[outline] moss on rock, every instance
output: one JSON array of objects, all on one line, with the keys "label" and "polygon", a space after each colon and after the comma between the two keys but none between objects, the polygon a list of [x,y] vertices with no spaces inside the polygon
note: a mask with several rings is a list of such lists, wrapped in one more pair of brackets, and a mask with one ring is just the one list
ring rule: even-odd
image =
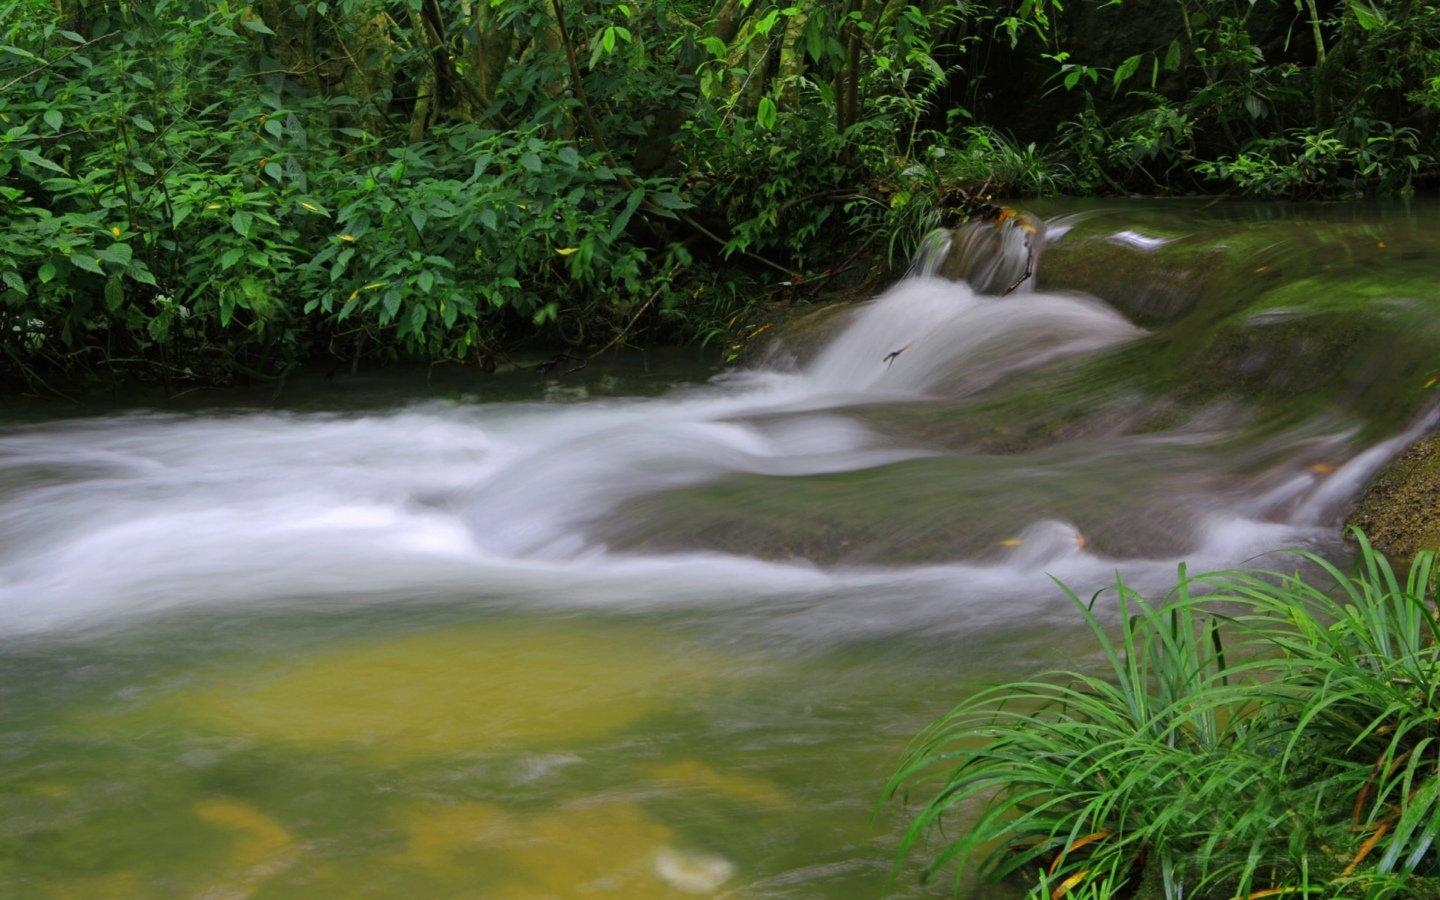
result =
[{"label": "moss on rock", "polygon": [[1422,550],[1440,550],[1440,435],[1432,435],[1413,444],[1404,455],[1381,471],[1368,487],[1348,520],[1348,525],[1360,527],[1376,547],[1392,557],[1407,559]]}]

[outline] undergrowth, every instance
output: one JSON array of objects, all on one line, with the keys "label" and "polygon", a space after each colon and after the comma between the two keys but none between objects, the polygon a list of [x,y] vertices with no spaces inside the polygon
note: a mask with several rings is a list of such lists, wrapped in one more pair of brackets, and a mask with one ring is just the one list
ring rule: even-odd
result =
[{"label": "undergrowth", "polygon": [[[1402,579],[1357,530],[1359,557],[1350,573],[1311,553],[1298,554],[1310,576],[1239,570],[1191,577],[1182,567],[1176,588],[1153,604],[1122,583],[1087,601],[1067,591],[1104,662],[1102,673],[1068,670],[981,690],[918,735],[889,784],[888,794],[924,787],[932,791],[902,839],[901,858],[929,852],[926,880],[948,871],[957,891],[971,878],[1022,884],[1036,897],[1440,897],[1440,869],[1434,844],[1440,825],[1440,629],[1431,596],[1434,555],[1422,552]],[[931,833],[949,816],[964,828],[936,844]]]}]

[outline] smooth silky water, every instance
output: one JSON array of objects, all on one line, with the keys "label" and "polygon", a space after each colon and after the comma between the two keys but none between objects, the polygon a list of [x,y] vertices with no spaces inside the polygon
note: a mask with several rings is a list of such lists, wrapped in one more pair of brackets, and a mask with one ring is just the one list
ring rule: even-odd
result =
[{"label": "smooth silky water", "polygon": [[[9,896],[861,897],[884,892],[906,805],[877,797],[909,737],[976,683],[1091,662],[1083,630],[1053,578],[1088,596],[1116,577],[1162,592],[1184,559],[1194,568],[1294,563],[1265,551],[1300,546],[1340,558],[1343,509],[1371,474],[1430,424],[1439,301],[1430,210],[1128,204],[1044,211],[1039,276],[1012,293],[1015,243],[962,232],[932,238],[912,274],[870,302],[798,325],[747,367],[718,373],[702,361],[653,355],[597,364],[568,377],[464,372],[301,380],[280,392],[199,393],[146,407],[10,404],[0,437],[0,893]],[[893,875],[896,896],[926,895],[913,864]]]}]

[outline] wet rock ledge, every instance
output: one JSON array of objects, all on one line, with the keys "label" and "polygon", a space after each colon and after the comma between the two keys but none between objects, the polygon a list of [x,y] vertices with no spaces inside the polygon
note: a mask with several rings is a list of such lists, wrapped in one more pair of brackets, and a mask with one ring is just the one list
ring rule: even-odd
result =
[{"label": "wet rock ledge", "polygon": [[1440,550],[1440,434],[1433,434],[1412,445],[1406,453],[1383,469],[1366,489],[1346,524],[1361,527],[1375,546],[1397,561],[1411,559],[1419,550]]}]

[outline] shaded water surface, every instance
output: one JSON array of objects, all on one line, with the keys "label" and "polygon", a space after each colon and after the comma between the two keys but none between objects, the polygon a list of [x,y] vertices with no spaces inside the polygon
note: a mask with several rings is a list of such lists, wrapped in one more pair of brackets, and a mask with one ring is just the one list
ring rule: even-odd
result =
[{"label": "shaded water surface", "polygon": [[[965,232],[935,236],[912,275],[870,302],[791,329],[751,367],[720,373],[685,359],[626,360],[563,379],[443,372],[433,382],[401,375],[295,386],[279,396],[202,394],[147,409],[12,408],[0,434],[0,890],[18,896],[873,896],[884,888],[904,808],[896,801],[872,817],[878,791],[911,733],[960,697],[963,684],[1085,662],[1086,645],[1053,576],[1087,594],[1116,577],[1162,591],[1183,559],[1200,568],[1236,565],[1286,545],[1343,556],[1337,524],[1363,482],[1429,423],[1440,305],[1428,210],[1134,205],[1048,211],[1032,239],[1040,274],[1014,291],[1016,241]],[[894,891],[925,893],[906,869]]]}]

